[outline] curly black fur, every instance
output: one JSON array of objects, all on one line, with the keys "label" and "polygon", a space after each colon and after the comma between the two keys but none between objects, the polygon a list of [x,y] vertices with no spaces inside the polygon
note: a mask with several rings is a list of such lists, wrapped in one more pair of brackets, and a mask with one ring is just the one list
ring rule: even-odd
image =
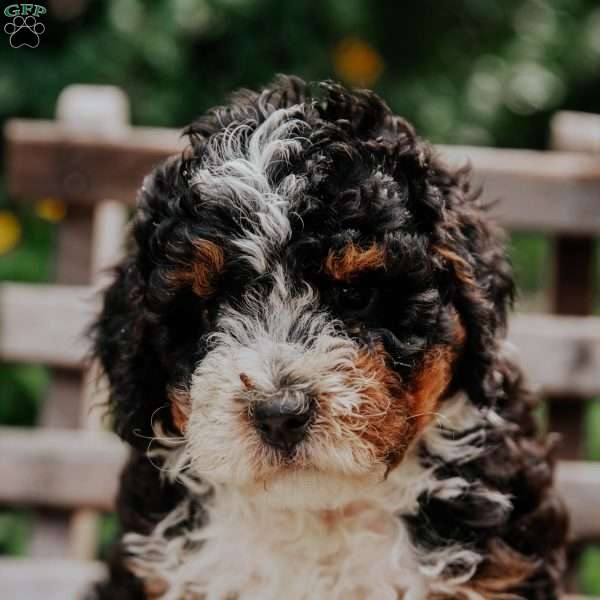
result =
[{"label": "curly black fur", "polygon": [[[232,240],[241,228],[225,197],[221,203],[207,201],[190,182],[215,136],[239,123],[247,124],[247,136],[277,109],[301,107],[294,116],[305,124],[303,149],[269,165],[268,177],[275,184],[293,172],[308,181],[290,216],[292,235],[280,258],[295,277],[320,289],[324,307],[346,324],[356,340],[367,347],[381,341],[402,378],[409,378],[429,347],[451,343],[453,334],[451,313],[456,310],[466,331],[466,342],[452,380],[452,390],[464,390],[475,405],[492,407],[510,426],[485,438],[491,450],[466,464],[447,463],[423,449],[423,460],[437,465],[444,478],[459,474],[477,487],[481,482],[513,498],[513,510],[504,510],[469,492],[450,501],[422,496],[420,513],[406,518],[416,546],[426,551],[454,542],[485,553],[498,542],[518,553],[534,566],[526,578],[500,590],[511,598],[550,600],[558,597],[565,539],[565,514],[552,489],[551,443],[538,437],[531,413],[532,403],[522,386],[520,370],[501,355],[500,347],[513,294],[513,280],[501,239],[470,186],[468,169],[451,170],[404,120],[393,115],[383,101],[369,90],[351,91],[329,81],[311,87],[295,77],[280,77],[262,92],[239,91],[228,106],[215,109],[185,129],[190,143],[183,155],[169,159],[147,178],[140,193],[133,226],[132,251],[117,271],[96,326],[96,350],[110,381],[115,430],[137,450],[124,474],[118,505],[123,531],[147,532],[187,493],[182,485],[165,483],[142,454],[157,422],[167,431],[178,431],[168,407],[167,389],[187,387],[194,367],[202,361],[221,300],[236,298],[246,286],[267,286],[247,264],[238,261]],[[339,287],[325,283],[321,266],[327,253],[351,242],[362,247],[374,241],[384,243],[390,260],[385,271],[366,274],[358,285],[378,290],[368,307],[356,313],[338,305]],[[226,265],[214,294],[208,300],[172,277],[192,263],[197,239],[211,240],[223,251]],[[97,588],[95,598],[145,598],[141,582],[123,568],[117,547],[111,581]],[[491,566],[483,562],[473,580],[487,569]]]}]

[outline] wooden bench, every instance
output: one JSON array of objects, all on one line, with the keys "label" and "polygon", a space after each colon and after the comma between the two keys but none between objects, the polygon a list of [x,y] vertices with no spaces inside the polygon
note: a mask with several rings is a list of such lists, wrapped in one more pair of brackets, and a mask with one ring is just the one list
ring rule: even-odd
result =
[{"label": "wooden bench", "polygon": [[[102,575],[104,568],[95,561],[97,511],[111,510],[119,472],[128,451],[114,435],[102,430],[99,414],[89,410],[105,398],[106,386],[96,384],[98,367],[86,363],[85,331],[99,304],[98,289],[107,282],[103,270],[118,260],[128,210],[144,175],[161,159],[182,149],[179,131],[128,126],[128,101],[118,89],[75,86],[66,89],[60,98],[55,121],[9,121],[6,127],[6,176],[11,195],[25,202],[51,195],[68,203],[68,215],[61,227],[58,251],[58,275],[56,284],[34,285],[3,282],[0,286],[0,361],[44,364],[52,368],[52,383],[37,429],[0,427],[0,505],[32,507],[36,516],[29,558],[0,560],[0,598],[55,599],[75,598],[90,581]],[[571,538],[575,548],[600,539],[600,465],[582,460],[581,445],[583,412],[587,398],[600,394],[600,317],[591,316],[593,240],[600,236],[600,160],[599,137],[573,136],[574,124],[586,133],[599,125],[600,117],[560,113],[551,124],[555,151],[541,152],[445,146],[439,149],[456,164],[470,159],[477,175],[485,184],[487,197],[500,199],[494,215],[511,230],[540,231],[553,238],[554,283],[549,293],[554,314],[515,315],[510,324],[510,338],[517,346],[532,385],[549,400],[550,427],[566,435],[556,480],[572,516]]]}]

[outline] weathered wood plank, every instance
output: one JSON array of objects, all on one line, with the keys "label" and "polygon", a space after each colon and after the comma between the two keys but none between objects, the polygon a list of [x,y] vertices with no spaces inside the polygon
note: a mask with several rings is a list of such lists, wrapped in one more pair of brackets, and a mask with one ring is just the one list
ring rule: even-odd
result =
[{"label": "weathered wood plank", "polygon": [[590,113],[567,111],[562,111],[555,114],[551,122],[551,147],[566,151],[573,151],[595,153],[600,153],[600,115]]},{"label": "weathered wood plank", "polygon": [[[94,211],[91,262],[92,286],[99,291],[112,281],[112,269],[121,258],[123,251],[125,226],[129,215],[126,206],[115,201],[104,201],[96,206]],[[103,429],[103,418],[109,394],[108,383],[103,376],[99,362],[94,360],[85,372],[80,403],[78,424],[82,429],[99,431]],[[99,524],[97,512],[89,509],[79,509],[72,515],[69,528],[69,537],[70,557],[82,560],[90,560],[95,557],[97,548]]]},{"label": "weathered wood plank", "polygon": [[125,253],[126,233],[129,211],[123,204],[113,200],[107,200],[97,205],[94,212],[91,257],[92,284],[99,289],[106,287],[112,280],[112,270],[123,257]]},{"label": "weathered wood plank", "polygon": [[52,121],[35,121],[13,120],[6,125],[5,132],[7,147],[6,169],[9,193],[17,197],[55,196],[76,204],[85,203],[89,204],[110,198],[132,203],[145,175],[158,163],[167,156],[181,150],[185,145],[180,139],[180,131],[167,129],[133,128],[100,137],[87,135],[86,132],[69,131]]},{"label": "weathered wood plank", "polygon": [[[94,138],[82,133],[67,131],[59,124],[49,121],[12,120],[6,124],[5,133],[7,148],[7,179],[10,193],[17,197],[57,196],[74,203],[93,203],[106,198],[112,198],[132,203],[145,175],[166,156],[180,151],[186,145],[178,130],[134,127],[123,133]],[[486,197],[501,200],[493,213],[502,224],[515,229],[578,234],[600,234],[600,159],[572,153],[450,146],[439,146],[439,151],[453,164],[473,163],[477,180],[484,183]]]},{"label": "weathered wood plank", "polygon": [[[82,373],[80,369],[74,369],[68,366],[54,366],[50,373],[50,383],[40,406],[35,424],[40,427],[67,429],[77,428],[79,423],[80,402],[81,394]],[[65,347],[69,352],[71,348],[67,344],[61,348],[56,348],[54,356],[60,359],[60,354]]]},{"label": "weathered wood plank", "polygon": [[6,361],[42,363],[52,366],[73,368],[81,366],[87,350],[85,331],[98,308],[90,286],[70,286],[23,284],[1,284],[0,292],[0,358]]},{"label": "weathered wood plank", "polygon": [[[95,139],[120,126],[126,117],[128,104],[126,95],[118,88],[106,86],[85,86],[71,85],[62,90],[58,99],[56,111],[56,123],[66,131],[85,132],[91,139]],[[55,282],[65,285],[87,285],[90,280],[91,249],[90,242],[92,230],[90,206],[71,204],[59,229],[55,257]],[[82,372],[58,368],[52,368],[50,384],[38,416],[38,425],[42,427],[56,427],[63,429],[78,426],[77,415],[83,380]],[[34,513],[29,548],[31,557],[66,557],[70,551],[68,536],[70,515],[57,510],[45,510]]]},{"label": "weathered wood plank", "polygon": [[68,537],[67,533],[70,519],[69,516],[62,507],[54,507],[50,508],[43,506],[36,506],[32,516],[31,533],[28,540],[27,549],[27,553],[31,558],[66,557],[69,551]]},{"label": "weathered wood plank", "polygon": [[[79,507],[110,509],[117,488],[118,475],[127,455],[126,447],[112,434],[92,431],[73,431],[69,432],[0,428],[0,481],[4,482],[0,489],[0,503],[19,503],[70,508]],[[600,463],[569,461],[560,463],[557,473],[558,489],[564,497],[572,517],[572,535],[576,540],[600,539],[600,504],[596,501],[600,487]]]},{"label": "weathered wood plank", "polygon": [[573,235],[600,235],[600,159],[581,154],[558,152],[450,146],[439,146],[440,152],[451,164],[460,165],[468,161],[474,169],[475,182],[483,185],[485,199],[499,201],[490,213],[502,224],[512,230],[538,231],[548,233],[569,233]]},{"label": "weathered wood plank", "polygon": [[529,314],[513,316],[510,324],[509,339],[514,344],[522,362],[529,383],[534,389],[547,393],[565,393],[569,392],[582,396],[590,396],[600,393],[600,317],[575,317]]},{"label": "weathered wood plank", "polygon": [[600,492],[600,462],[580,461],[561,461],[558,465],[556,476],[557,487],[565,502],[571,518],[570,533],[572,539],[579,541],[597,541],[600,537],[600,504],[598,500]]},{"label": "weathered wood plank", "polygon": [[102,563],[53,559],[36,560],[26,559],[11,559],[5,558],[0,560],[0,598],[8,600],[75,600],[82,597],[86,590],[93,582],[98,581],[106,575],[106,568]]},{"label": "weathered wood plank", "polygon": [[[98,302],[91,288],[84,286],[54,286],[19,284],[2,284],[0,288],[0,358],[7,361],[38,362],[56,366],[75,368],[81,367],[87,350],[84,334],[98,307]],[[557,393],[571,392],[583,396],[600,395],[600,317],[561,317],[545,315],[515,315],[511,321],[510,340],[515,344],[531,384],[539,391]]]},{"label": "weathered wood plank", "polygon": [[[22,284],[4,283],[0,285],[0,359],[7,361],[41,363],[54,367],[77,368],[82,366],[88,347],[85,332],[98,310],[100,300],[98,290],[110,281],[110,274],[104,270],[117,261],[122,239],[122,229],[124,221],[121,208],[114,203],[99,208],[108,220],[96,234],[103,239],[94,256],[95,272],[94,286]],[[107,231],[107,224],[120,226],[111,234]]]},{"label": "weathered wood plank", "polygon": [[[552,280],[549,292],[551,310],[554,314],[577,316],[591,315],[594,311],[593,301],[595,269],[595,240],[593,236],[563,234],[554,237],[552,249]],[[567,394],[549,395],[547,401],[548,423],[551,430],[559,432],[562,438],[558,451],[558,456],[563,459],[578,460],[584,456],[585,421],[586,411],[584,401],[580,396]],[[552,148],[559,151],[568,150],[579,152],[588,151],[589,137],[584,144],[580,126],[575,137],[569,128],[579,126],[567,115],[552,119],[550,130]],[[578,591],[575,581],[569,591]],[[594,130],[590,125],[589,132]]]},{"label": "weathered wood plank", "polygon": [[91,508],[106,510],[111,508],[117,489],[119,471],[127,456],[127,449],[112,433],[93,431],[42,429],[35,430],[5,427],[0,429],[0,503],[20,503],[61,508]]}]

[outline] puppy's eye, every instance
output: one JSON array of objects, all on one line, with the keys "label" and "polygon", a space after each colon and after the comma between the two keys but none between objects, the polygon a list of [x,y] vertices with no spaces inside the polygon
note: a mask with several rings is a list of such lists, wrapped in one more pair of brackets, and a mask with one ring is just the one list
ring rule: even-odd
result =
[{"label": "puppy's eye", "polygon": [[354,312],[359,312],[368,308],[372,301],[375,292],[375,288],[361,287],[343,287],[338,289],[337,296],[337,304],[341,309]]}]

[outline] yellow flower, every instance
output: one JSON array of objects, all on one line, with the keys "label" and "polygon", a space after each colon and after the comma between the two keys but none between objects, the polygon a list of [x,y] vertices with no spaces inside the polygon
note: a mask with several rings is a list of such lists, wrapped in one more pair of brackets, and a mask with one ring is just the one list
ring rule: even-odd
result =
[{"label": "yellow flower", "polygon": [[335,48],[333,58],[335,71],[340,78],[351,85],[363,87],[372,87],[381,74],[384,68],[383,60],[377,51],[373,47],[363,40],[356,38],[347,38],[341,40]]},{"label": "yellow flower", "polygon": [[37,202],[35,206],[35,211],[38,216],[53,223],[58,223],[64,219],[67,211],[66,204],[60,200],[54,198],[48,197]]},{"label": "yellow flower", "polygon": [[22,232],[22,228],[20,222],[14,214],[6,210],[0,210],[0,255],[8,252],[16,246],[21,238]]}]

